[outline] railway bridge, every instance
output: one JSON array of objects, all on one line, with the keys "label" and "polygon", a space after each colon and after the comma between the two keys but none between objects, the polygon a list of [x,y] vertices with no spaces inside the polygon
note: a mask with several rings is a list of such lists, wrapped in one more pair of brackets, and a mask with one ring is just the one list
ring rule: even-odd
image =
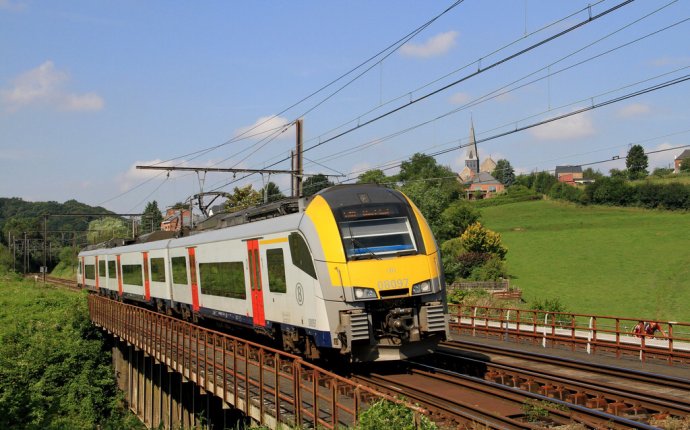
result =
[{"label": "railway bridge", "polygon": [[361,411],[380,398],[394,399],[313,365],[293,355],[144,309],[90,294],[88,301],[91,320],[112,336],[113,363],[119,387],[124,393],[132,411],[150,428],[191,428],[201,425],[217,428],[233,427],[237,420],[246,417],[271,428],[283,424],[291,428],[300,427],[331,429],[354,426]]}]

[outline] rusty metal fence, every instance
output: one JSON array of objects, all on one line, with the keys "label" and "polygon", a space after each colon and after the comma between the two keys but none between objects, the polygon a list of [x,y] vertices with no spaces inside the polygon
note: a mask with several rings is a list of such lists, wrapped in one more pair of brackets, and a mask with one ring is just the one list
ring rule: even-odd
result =
[{"label": "rusty metal fence", "polygon": [[450,331],[463,335],[480,336],[538,345],[546,348],[563,348],[616,357],[633,357],[644,362],[651,360],[664,362],[670,365],[690,365],[690,323],[668,322],[660,322],[665,334],[658,332],[653,335],[636,334],[632,332],[640,320],[628,318],[582,314],[550,312],[535,310],[474,306],[450,305],[451,317]]},{"label": "rusty metal fence", "polygon": [[90,294],[88,301],[91,320],[97,325],[134,346],[181,375],[261,423],[275,428],[280,424],[298,428],[302,427],[332,429],[354,426],[361,412],[373,403],[383,398],[393,401],[400,402],[376,391],[329,372],[302,360],[296,356],[219,332],[204,328],[157,313]]}]

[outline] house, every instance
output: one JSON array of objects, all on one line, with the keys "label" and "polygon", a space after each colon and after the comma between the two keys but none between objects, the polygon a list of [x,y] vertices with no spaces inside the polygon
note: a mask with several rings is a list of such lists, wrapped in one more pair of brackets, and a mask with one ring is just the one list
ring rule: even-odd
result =
[{"label": "house", "polygon": [[466,187],[466,195],[469,200],[490,198],[505,191],[505,187],[502,183],[486,172],[480,172],[472,177],[471,179],[465,182]]},{"label": "house", "polygon": [[555,175],[558,181],[566,183],[573,186],[583,181],[583,174],[581,166],[575,166],[569,165],[567,166],[557,166],[555,171]]},{"label": "house", "polygon": [[170,208],[172,209],[167,209],[164,219],[161,223],[161,230],[166,231],[179,231],[185,226],[189,227],[191,224],[191,211],[187,209],[174,209]]},{"label": "house", "polygon": [[674,173],[679,173],[680,171],[680,166],[683,160],[686,159],[690,158],[690,149],[685,149],[680,155],[675,158],[674,163]]}]

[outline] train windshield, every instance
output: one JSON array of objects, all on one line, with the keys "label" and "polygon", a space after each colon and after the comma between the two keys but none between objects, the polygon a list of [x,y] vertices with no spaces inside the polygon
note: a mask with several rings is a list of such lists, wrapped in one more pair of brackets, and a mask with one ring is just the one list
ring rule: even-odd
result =
[{"label": "train windshield", "polygon": [[393,217],[389,218],[381,218],[346,221],[339,223],[340,231],[346,253],[348,259],[376,258],[380,256],[413,254],[417,253],[417,248],[409,221],[406,217]]}]

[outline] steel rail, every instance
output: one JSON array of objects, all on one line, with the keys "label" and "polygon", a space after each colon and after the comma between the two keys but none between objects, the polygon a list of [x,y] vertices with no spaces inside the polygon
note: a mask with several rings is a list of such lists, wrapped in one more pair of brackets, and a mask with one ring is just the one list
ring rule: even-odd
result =
[{"label": "steel rail", "polygon": [[[471,408],[472,412],[469,417],[474,417],[475,422],[495,428],[543,428],[543,424],[532,424],[526,421],[515,419],[519,416],[524,416],[524,413],[514,414],[508,417],[496,413],[479,406],[478,393],[492,396],[496,399],[513,403],[519,411],[530,400],[545,401],[543,408],[548,411],[550,420],[557,424],[565,424],[575,421],[589,428],[601,428],[605,425],[609,428],[628,428],[651,429],[656,428],[646,424],[618,416],[517,389],[482,379],[424,365],[418,365],[417,369],[411,369],[412,373],[422,376],[430,381],[428,386],[438,388],[438,382],[447,383],[464,389],[473,394],[473,403],[463,402],[457,399],[449,399],[432,393],[431,389],[425,390],[412,383],[404,384],[390,376],[375,374],[368,378],[357,375],[356,380],[373,385],[379,390],[402,393],[423,405],[427,410],[437,411],[446,416],[450,413],[462,412],[462,408]],[[456,419],[469,419],[468,416],[458,415]],[[495,401],[488,406],[495,410]],[[420,366],[430,370],[419,370]],[[555,407],[548,407],[551,403]]]},{"label": "steel rail", "polygon": [[436,396],[430,393],[408,385],[402,385],[398,382],[393,383],[380,375],[364,376],[358,375],[351,378],[357,382],[377,390],[389,393],[391,395],[402,395],[422,405],[431,412],[431,416],[440,418],[434,420],[448,423],[449,421],[454,425],[475,423],[493,429],[525,429],[525,423],[505,416],[504,414],[492,412],[491,410],[481,409],[474,404],[457,400],[450,400]]},{"label": "steel rail", "polygon": [[613,425],[618,428],[656,429],[656,427],[623,417],[545,396],[540,394],[530,392],[507,386],[480,378],[461,374],[443,369],[421,364],[415,365],[429,370],[424,371],[417,369],[413,370],[418,373],[423,373],[437,379],[451,381],[457,383],[465,384],[465,381],[476,382],[475,389],[483,387],[484,390],[490,390],[495,389],[498,394],[502,396],[507,396],[511,393],[521,396],[525,399],[529,399],[543,401],[559,405],[568,409],[569,412],[555,408],[549,409],[550,413],[563,417],[564,415],[589,426],[593,425],[597,428],[605,424],[609,429]]},{"label": "steel rail", "polygon": [[[620,383],[612,385],[610,379],[606,385],[592,381],[592,377],[585,378],[585,375],[566,376],[556,371],[536,370],[532,367],[513,362],[507,364],[495,363],[466,356],[463,352],[471,351],[488,352],[497,355],[490,346],[476,346],[448,352],[439,351],[436,357],[449,356],[456,360],[447,362],[457,366],[457,358],[461,356],[463,361],[479,363],[487,368],[483,377],[488,380],[531,392],[537,392],[550,398],[555,398],[591,408],[600,408],[618,416],[640,418],[647,421],[651,419],[664,419],[668,417],[683,418],[690,416],[690,385],[681,386],[682,393],[669,394],[662,400],[655,395],[640,394],[641,387],[634,388],[625,383],[630,380],[624,374]],[[636,372],[645,375],[645,384],[664,390],[668,388],[662,376],[656,381],[648,381],[655,375]],[[562,362],[552,356],[550,361],[542,358],[541,362],[567,368],[568,361]],[[596,367],[583,369],[590,375],[597,375]],[[531,356],[520,356],[521,359],[533,362]],[[583,370],[582,363],[577,362],[577,370]],[[511,351],[507,356],[512,357],[517,356]],[[583,380],[577,376],[583,376],[587,381]],[[444,363],[442,366],[447,369],[448,365]],[[616,377],[622,378],[617,372]],[[612,370],[607,366],[606,371]]]},{"label": "steel rail", "polygon": [[613,376],[632,380],[681,389],[690,390],[690,379],[620,367],[617,367],[588,361],[537,353],[528,351],[511,349],[498,346],[488,346],[484,344],[456,339],[442,343],[441,347],[457,350],[484,352],[489,352],[515,358],[528,359],[533,362],[537,362],[562,366],[566,366],[573,369],[595,372],[602,375]]}]

